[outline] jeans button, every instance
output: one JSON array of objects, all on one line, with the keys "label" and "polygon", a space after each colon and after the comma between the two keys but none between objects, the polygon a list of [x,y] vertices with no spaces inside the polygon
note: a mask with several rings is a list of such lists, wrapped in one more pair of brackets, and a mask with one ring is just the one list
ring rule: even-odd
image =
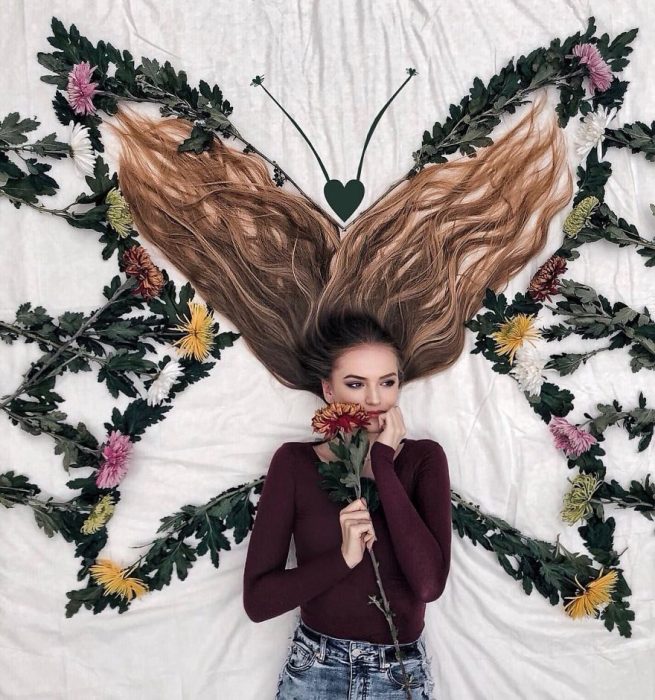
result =
[{"label": "jeans button", "polygon": [[357,657],[360,655],[361,651],[360,649],[354,649],[352,653],[353,657]]}]

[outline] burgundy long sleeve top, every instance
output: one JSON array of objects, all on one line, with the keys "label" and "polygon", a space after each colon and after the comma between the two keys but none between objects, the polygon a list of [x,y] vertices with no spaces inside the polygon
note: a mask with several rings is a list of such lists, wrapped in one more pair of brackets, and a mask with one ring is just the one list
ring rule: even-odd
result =
[{"label": "burgundy long sleeve top", "polygon": [[[320,486],[319,459],[311,442],[285,442],[274,454],[260,496],[245,563],[243,601],[245,610],[251,621],[260,622],[300,607],[302,620],[312,628],[329,636],[381,644],[392,644],[393,640],[384,615],[369,599],[370,595],[380,597],[371,558],[365,550],[363,560],[351,569],[341,553],[342,537],[339,513],[346,504],[333,502]],[[379,494],[380,506],[370,514],[377,539],[373,546],[379,565],[381,579],[394,617],[400,643],[412,642],[422,634],[426,603],[438,599],[444,590],[450,566],[452,523],[449,473],[446,455],[440,444],[430,439],[405,439],[403,448],[394,461],[395,449],[375,441],[370,452],[372,470]],[[297,567],[285,569],[292,534],[295,540]]]}]

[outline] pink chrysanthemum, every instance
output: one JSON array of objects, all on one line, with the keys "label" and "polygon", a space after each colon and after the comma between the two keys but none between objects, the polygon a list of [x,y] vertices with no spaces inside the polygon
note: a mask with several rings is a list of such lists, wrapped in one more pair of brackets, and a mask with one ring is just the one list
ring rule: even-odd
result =
[{"label": "pink chrysanthemum", "polygon": [[572,54],[580,58],[580,62],[587,65],[589,79],[592,92],[598,91],[603,92],[609,88],[613,79],[613,74],[611,69],[604,59],[595,45],[588,43],[585,43],[574,46]]},{"label": "pink chrysanthemum", "polygon": [[91,78],[93,71],[97,66],[91,67],[89,61],[84,61],[74,65],[68,75],[68,81],[67,90],[69,103],[76,114],[92,114],[97,111],[92,99],[96,92],[97,82],[91,82]]},{"label": "pink chrysanthemum", "polygon": [[105,461],[101,464],[96,477],[96,483],[99,488],[112,488],[118,485],[127,472],[127,461],[132,447],[132,443],[128,435],[124,435],[119,431],[112,431],[108,436],[107,440],[102,450],[102,454]]},{"label": "pink chrysanthemum", "polygon": [[597,443],[597,439],[588,432],[570,423],[565,419],[554,415],[548,425],[550,431],[555,439],[555,446],[559,449],[563,449],[567,456],[572,456],[577,457],[588,450],[591,445]]}]

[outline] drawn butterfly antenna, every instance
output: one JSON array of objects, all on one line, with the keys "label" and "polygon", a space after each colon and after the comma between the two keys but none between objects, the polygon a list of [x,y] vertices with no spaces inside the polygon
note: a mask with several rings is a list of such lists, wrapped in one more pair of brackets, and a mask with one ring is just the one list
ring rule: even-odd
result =
[{"label": "drawn butterfly antenna", "polygon": [[324,196],[332,208],[345,222],[357,208],[363,199],[365,192],[365,188],[360,178],[365,153],[369,142],[381,117],[392,102],[411,78],[418,73],[414,68],[407,68],[408,77],[390,98],[376,116],[368,131],[360,158],[356,178],[347,182],[345,186],[340,180],[331,179],[316,149],[297,123],[268,90],[263,86],[263,76],[257,76],[252,80],[251,85],[256,86],[261,86],[267,94],[290,120],[308,144],[317,160],[327,182],[324,188]]}]

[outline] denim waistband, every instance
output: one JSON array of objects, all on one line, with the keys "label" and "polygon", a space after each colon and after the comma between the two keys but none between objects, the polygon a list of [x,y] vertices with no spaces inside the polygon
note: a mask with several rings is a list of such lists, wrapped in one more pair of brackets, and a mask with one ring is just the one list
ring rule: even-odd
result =
[{"label": "denim waistband", "polygon": [[[301,641],[314,652],[321,661],[325,660],[326,653],[346,661],[353,663],[359,660],[370,661],[379,664],[379,668],[387,668],[390,663],[397,661],[394,644],[377,644],[366,641],[345,639],[333,637],[317,631],[308,626],[301,618],[298,623],[293,638]],[[403,660],[424,657],[426,652],[422,633],[419,638],[413,642],[399,644]]]}]

